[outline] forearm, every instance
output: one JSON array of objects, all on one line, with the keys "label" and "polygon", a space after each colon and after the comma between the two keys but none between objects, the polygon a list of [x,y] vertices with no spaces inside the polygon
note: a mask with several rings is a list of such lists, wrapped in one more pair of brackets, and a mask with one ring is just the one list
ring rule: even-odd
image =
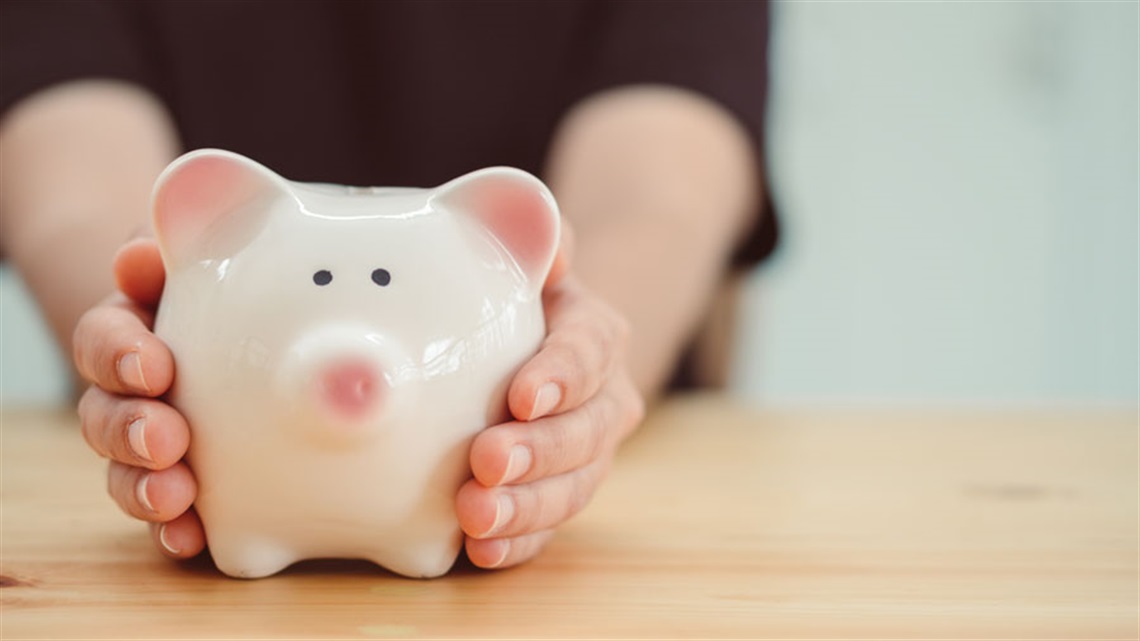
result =
[{"label": "forearm", "polygon": [[80,315],[114,289],[110,261],[117,248],[147,221],[149,194],[155,178],[178,151],[174,126],[161,104],[146,92],[121,83],[88,81],[65,84],[33,95],[11,110],[0,125],[0,241],[4,255],[15,263],[44,312],[60,345],[70,354],[71,333]]},{"label": "forearm", "polygon": [[757,164],[744,131],[728,113],[706,99],[678,90],[648,87],[619,90],[590,99],[571,112],[560,127],[548,162],[547,177],[564,213],[575,229],[574,270],[591,288],[625,315],[631,324],[630,367],[641,393],[651,398],[661,390],[702,316],[725,270],[729,254],[748,224],[760,188]]}]

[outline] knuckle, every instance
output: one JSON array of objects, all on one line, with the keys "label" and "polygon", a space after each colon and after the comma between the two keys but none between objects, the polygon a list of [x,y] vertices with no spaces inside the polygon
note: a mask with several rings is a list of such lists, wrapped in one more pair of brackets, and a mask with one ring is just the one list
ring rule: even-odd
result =
[{"label": "knuckle", "polygon": [[130,352],[141,350],[144,338],[139,336],[136,330],[139,326],[136,319],[126,309],[105,303],[87,311],[80,319],[73,334],[72,358],[77,370],[84,379],[111,391],[119,391],[130,387],[120,378],[119,361]]},{"label": "knuckle", "polygon": [[109,495],[118,502],[117,488],[119,485],[119,478],[122,474],[122,472],[117,464],[112,461],[108,466],[106,476],[106,490]]},{"label": "knuckle", "polygon": [[589,504],[600,479],[599,472],[603,465],[593,464],[525,490],[511,491],[518,508],[503,532],[513,535],[527,535],[557,526],[579,513]]},{"label": "knuckle", "polygon": [[632,324],[626,316],[616,309],[609,307],[608,318],[612,339],[616,344],[624,346],[629,340],[632,333]]},{"label": "knuckle", "polygon": [[628,378],[623,378],[616,388],[606,396],[604,415],[598,418],[602,431],[597,440],[601,451],[596,452],[592,460],[596,461],[608,459],[603,453],[615,450],[620,443],[634,431],[644,418],[646,411],[646,404],[644,398]]},{"label": "knuckle", "polygon": [[610,430],[608,412],[603,409],[600,403],[588,403],[584,408],[585,431],[588,440],[585,463],[594,461],[601,457],[606,448],[607,436]]},{"label": "knuckle", "polygon": [[79,374],[86,380],[90,382],[95,382],[95,373],[90,366],[92,360],[89,355],[89,336],[91,332],[90,326],[94,323],[93,316],[97,313],[95,308],[84,313],[78,321],[72,334],[72,360]]},{"label": "knuckle", "polygon": [[620,442],[633,433],[644,420],[647,412],[647,405],[644,397],[630,382],[627,387],[627,392],[621,395],[617,412],[617,418],[616,441]]},{"label": "knuckle", "polygon": [[124,463],[138,463],[139,459],[130,444],[128,426],[137,419],[146,417],[146,410],[141,404],[116,398],[110,398],[101,390],[93,386],[81,397],[79,409],[81,432],[89,446],[100,456]]},{"label": "knuckle", "polygon": [[574,444],[572,434],[567,422],[563,421],[559,428],[546,430],[543,433],[544,445],[541,449],[535,448],[535,455],[536,461],[535,468],[539,470],[543,476],[559,473],[565,469],[569,463]]},{"label": "knuckle", "polygon": [[592,498],[600,479],[598,472],[602,467],[596,463],[580,471],[575,478],[565,504],[565,510],[561,520],[565,520],[581,512],[589,503]]},{"label": "knuckle", "polygon": [[81,418],[86,414],[92,411],[92,406],[96,401],[95,396],[98,392],[98,388],[90,384],[84,391],[77,404],[77,413]]},{"label": "knuckle", "polygon": [[598,359],[604,361],[612,354],[618,341],[618,338],[611,328],[608,323],[603,324],[596,324],[589,335],[591,341],[596,347]]},{"label": "knuckle", "polygon": [[95,386],[89,386],[80,399],[77,406],[77,412],[80,419],[81,432],[88,443],[94,445],[92,440],[94,432],[96,429],[95,424],[97,420],[97,406],[98,402],[97,397],[100,392]]},{"label": "knuckle", "polygon": [[579,350],[575,348],[574,344],[564,339],[555,339],[548,342],[547,347],[549,360],[553,363],[552,368],[558,377],[565,379],[575,378],[582,370],[583,361]]},{"label": "knuckle", "polygon": [[644,397],[635,389],[631,389],[631,393],[628,396],[629,399],[625,405],[624,423],[635,427],[645,419],[647,411],[647,405]]},{"label": "knuckle", "polygon": [[587,325],[585,322],[582,333],[584,343],[591,347],[591,354],[598,368],[603,368],[608,363],[612,363],[616,355],[623,353],[629,340],[630,331],[630,324],[622,314],[608,305],[602,303]]},{"label": "knuckle", "polygon": [[532,559],[539,554],[551,539],[554,533],[552,529],[546,529],[516,539],[512,544],[511,552],[501,568],[510,565],[517,565]]},{"label": "knuckle", "polygon": [[593,321],[582,321],[566,327],[557,341],[552,341],[552,347],[556,348],[555,356],[559,363],[558,367],[565,375],[568,380],[572,380],[576,386],[584,386],[591,390],[595,389],[600,382],[599,377],[605,370],[615,347],[614,335],[604,325]]},{"label": "knuckle", "polygon": [[541,479],[564,473],[584,464],[596,456],[599,448],[596,428],[593,421],[587,414],[587,410],[581,410],[574,413],[548,419],[552,422],[548,427],[527,435],[525,439],[530,443],[534,459],[531,470],[522,478],[527,479]]},{"label": "knuckle", "polygon": [[124,512],[133,516],[139,515],[140,511],[137,501],[137,487],[139,471],[118,461],[111,461],[108,468],[107,479],[107,490],[109,495]]},{"label": "knuckle", "polygon": [[586,506],[589,502],[592,492],[587,488],[582,488],[582,491],[571,492],[565,505],[565,509],[561,520],[566,520],[580,513]]}]

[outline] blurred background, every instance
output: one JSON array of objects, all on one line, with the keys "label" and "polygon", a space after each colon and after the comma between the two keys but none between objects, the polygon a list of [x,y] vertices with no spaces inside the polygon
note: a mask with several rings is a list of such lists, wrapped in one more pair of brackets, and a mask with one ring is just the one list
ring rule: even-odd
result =
[{"label": "blurred background", "polygon": [[[1075,1],[1071,2],[785,2],[774,5],[769,161],[785,237],[777,255],[750,276],[740,320],[742,329],[731,381],[734,393],[769,404],[1136,405],[1140,397],[1140,3]],[[67,369],[15,273],[0,267],[0,401],[6,407],[68,403]]]}]

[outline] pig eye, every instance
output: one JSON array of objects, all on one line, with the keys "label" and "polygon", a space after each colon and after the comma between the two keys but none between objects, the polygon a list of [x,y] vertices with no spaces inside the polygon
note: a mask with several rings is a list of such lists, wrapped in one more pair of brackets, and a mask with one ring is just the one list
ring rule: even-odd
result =
[{"label": "pig eye", "polygon": [[387,270],[380,268],[373,271],[371,275],[371,278],[374,283],[380,286],[387,286],[391,281],[391,275]]},{"label": "pig eye", "polygon": [[332,281],[333,277],[330,271],[326,270],[319,270],[313,274],[313,282],[319,286],[324,286],[328,284]]}]

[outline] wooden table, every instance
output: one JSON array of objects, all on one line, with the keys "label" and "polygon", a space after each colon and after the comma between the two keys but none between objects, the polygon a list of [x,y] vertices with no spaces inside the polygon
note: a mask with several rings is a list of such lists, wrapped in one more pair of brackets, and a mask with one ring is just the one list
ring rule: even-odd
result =
[{"label": "wooden table", "polygon": [[1138,420],[1136,411],[758,411],[718,396],[694,396],[665,403],[623,450],[611,477],[587,511],[563,528],[541,558],[516,570],[486,573],[462,566],[441,580],[401,579],[362,562],[309,562],[270,579],[245,581],[223,578],[206,559],[184,564],[167,563],[154,551],[141,525],[120,514],[104,492],[104,464],[86,449],[70,414],[6,413],[2,424],[2,638],[330,638],[463,637],[1012,638],[1135,639],[1138,634]]}]

